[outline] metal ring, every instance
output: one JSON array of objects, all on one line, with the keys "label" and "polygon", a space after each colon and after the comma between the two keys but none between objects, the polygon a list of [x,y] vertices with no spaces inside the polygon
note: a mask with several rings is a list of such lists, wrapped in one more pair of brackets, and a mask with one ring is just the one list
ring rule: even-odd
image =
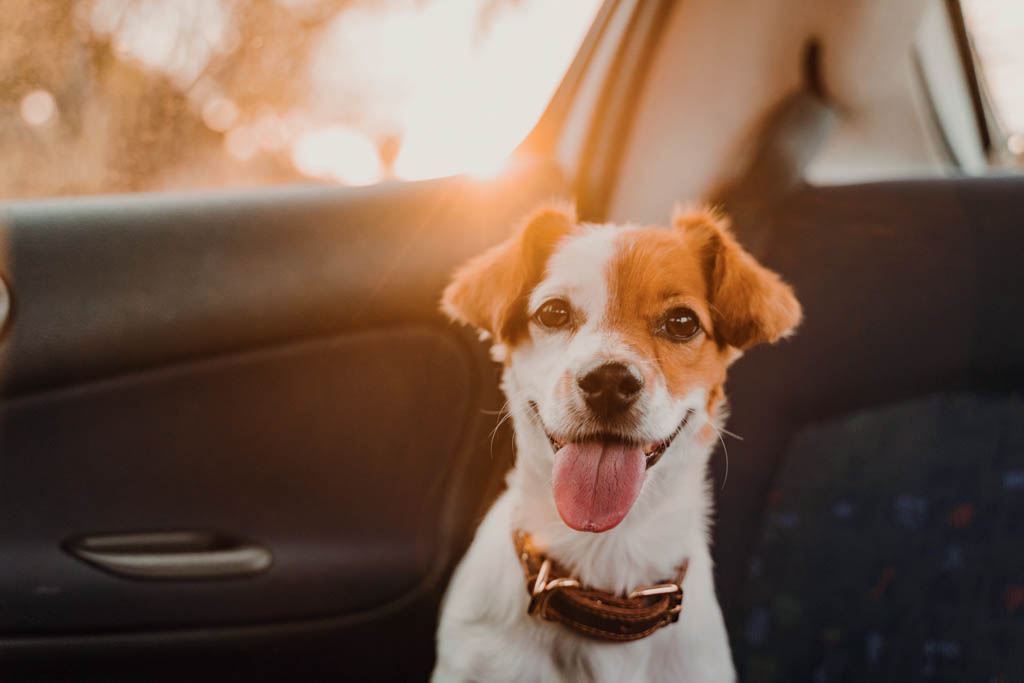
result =
[{"label": "metal ring", "polygon": [[581,584],[577,580],[569,578],[556,578],[547,583],[543,590],[548,591],[561,588],[579,588]]},{"label": "metal ring", "polygon": [[628,597],[632,599],[639,597],[646,597],[655,595],[670,594],[682,591],[680,585],[669,583],[639,588],[630,593]]},{"label": "metal ring", "polygon": [[533,596],[537,596],[545,590],[548,575],[550,574],[551,563],[549,559],[545,559],[540,568],[533,587],[532,594]]}]

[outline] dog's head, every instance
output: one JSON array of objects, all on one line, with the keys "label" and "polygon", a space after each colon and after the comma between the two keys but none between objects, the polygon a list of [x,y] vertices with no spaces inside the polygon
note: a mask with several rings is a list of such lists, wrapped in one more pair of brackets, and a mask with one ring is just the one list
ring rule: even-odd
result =
[{"label": "dog's head", "polygon": [[640,493],[646,472],[664,456],[675,457],[674,440],[687,426],[696,431],[713,420],[724,399],[723,386],[727,368],[746,348],[789,335],[801,320],[801,308],[789,286],[763,267],[734,240],[721,216],[708,209],[677,213],[670,228],[579,224],[571,210],[555,208],[537,211],[514,236],[462,266],[443,295],[443,309],[454,319],[486,331],[502,351],[506,366],[505,387],[514,412],[525,416],[551,447],[519,454],[523,457],[543,458],[552,473],[555,503],[564,522],[574,529],[599,532],[615,527],[626,515]]}]

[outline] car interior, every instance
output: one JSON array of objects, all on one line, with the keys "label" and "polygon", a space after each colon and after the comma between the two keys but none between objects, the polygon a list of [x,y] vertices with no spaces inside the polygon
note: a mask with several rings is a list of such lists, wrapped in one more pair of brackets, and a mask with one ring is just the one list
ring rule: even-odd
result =
[{"label": "car interior", "polygon": [[497,178],[461,176],[359,187],[316,185],[3,200],[0,209],[0,672],[1,680],[426,680],[433,664],[437,613],[448,579],[514,458],[495,364],[483,340],[444,319],[437,303],[454,267],[512,233],[519,218],[539,203],[571,196],[583,220],[666,224],[675,204],[704,201],[723,206],[741,243],[794,286],[806,318],[793,339],[746,354],[729,375],[730,431],[712,460],[716,580],[740,681],[1024,680],[1024,274],[1024,178],[1013,172],[985,84],[978,76],[960,2],[934,0],[815,2],[804,0],[606,0],[540,120]]}]

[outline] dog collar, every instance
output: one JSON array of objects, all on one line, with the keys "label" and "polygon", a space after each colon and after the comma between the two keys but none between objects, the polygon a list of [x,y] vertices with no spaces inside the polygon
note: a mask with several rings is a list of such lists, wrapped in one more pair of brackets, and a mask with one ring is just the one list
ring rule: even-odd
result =
[{"label": "dog collar", "polygon": [[513,537],[516,551],[525,574],[527,591],[530,597],[528,613],[548,621],[558,622],[587,637],[603,640],[624,642],[641,639],[661,628],[677,621],[682,609],[683,591],[682,586],[688,567],[688,560],[683,559],[673,580],[654,585],[638,587],[625,597],[585,587],[561,567],[535,547],[529,534],[515,530]]}]

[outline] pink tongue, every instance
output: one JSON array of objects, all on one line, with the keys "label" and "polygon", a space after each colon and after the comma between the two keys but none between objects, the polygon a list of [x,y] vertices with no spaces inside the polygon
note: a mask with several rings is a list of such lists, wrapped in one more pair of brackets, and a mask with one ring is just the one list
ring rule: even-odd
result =
[{"label": "pink tongue", "polygon": [[554,497],[559,514],[567,525],[576,530],[602,532],[617,526],[627,514],[639,493],[645,473],[645,459],[642,448],[613,443],[595,442],[569,443],[556,453],[554,469]]}]

